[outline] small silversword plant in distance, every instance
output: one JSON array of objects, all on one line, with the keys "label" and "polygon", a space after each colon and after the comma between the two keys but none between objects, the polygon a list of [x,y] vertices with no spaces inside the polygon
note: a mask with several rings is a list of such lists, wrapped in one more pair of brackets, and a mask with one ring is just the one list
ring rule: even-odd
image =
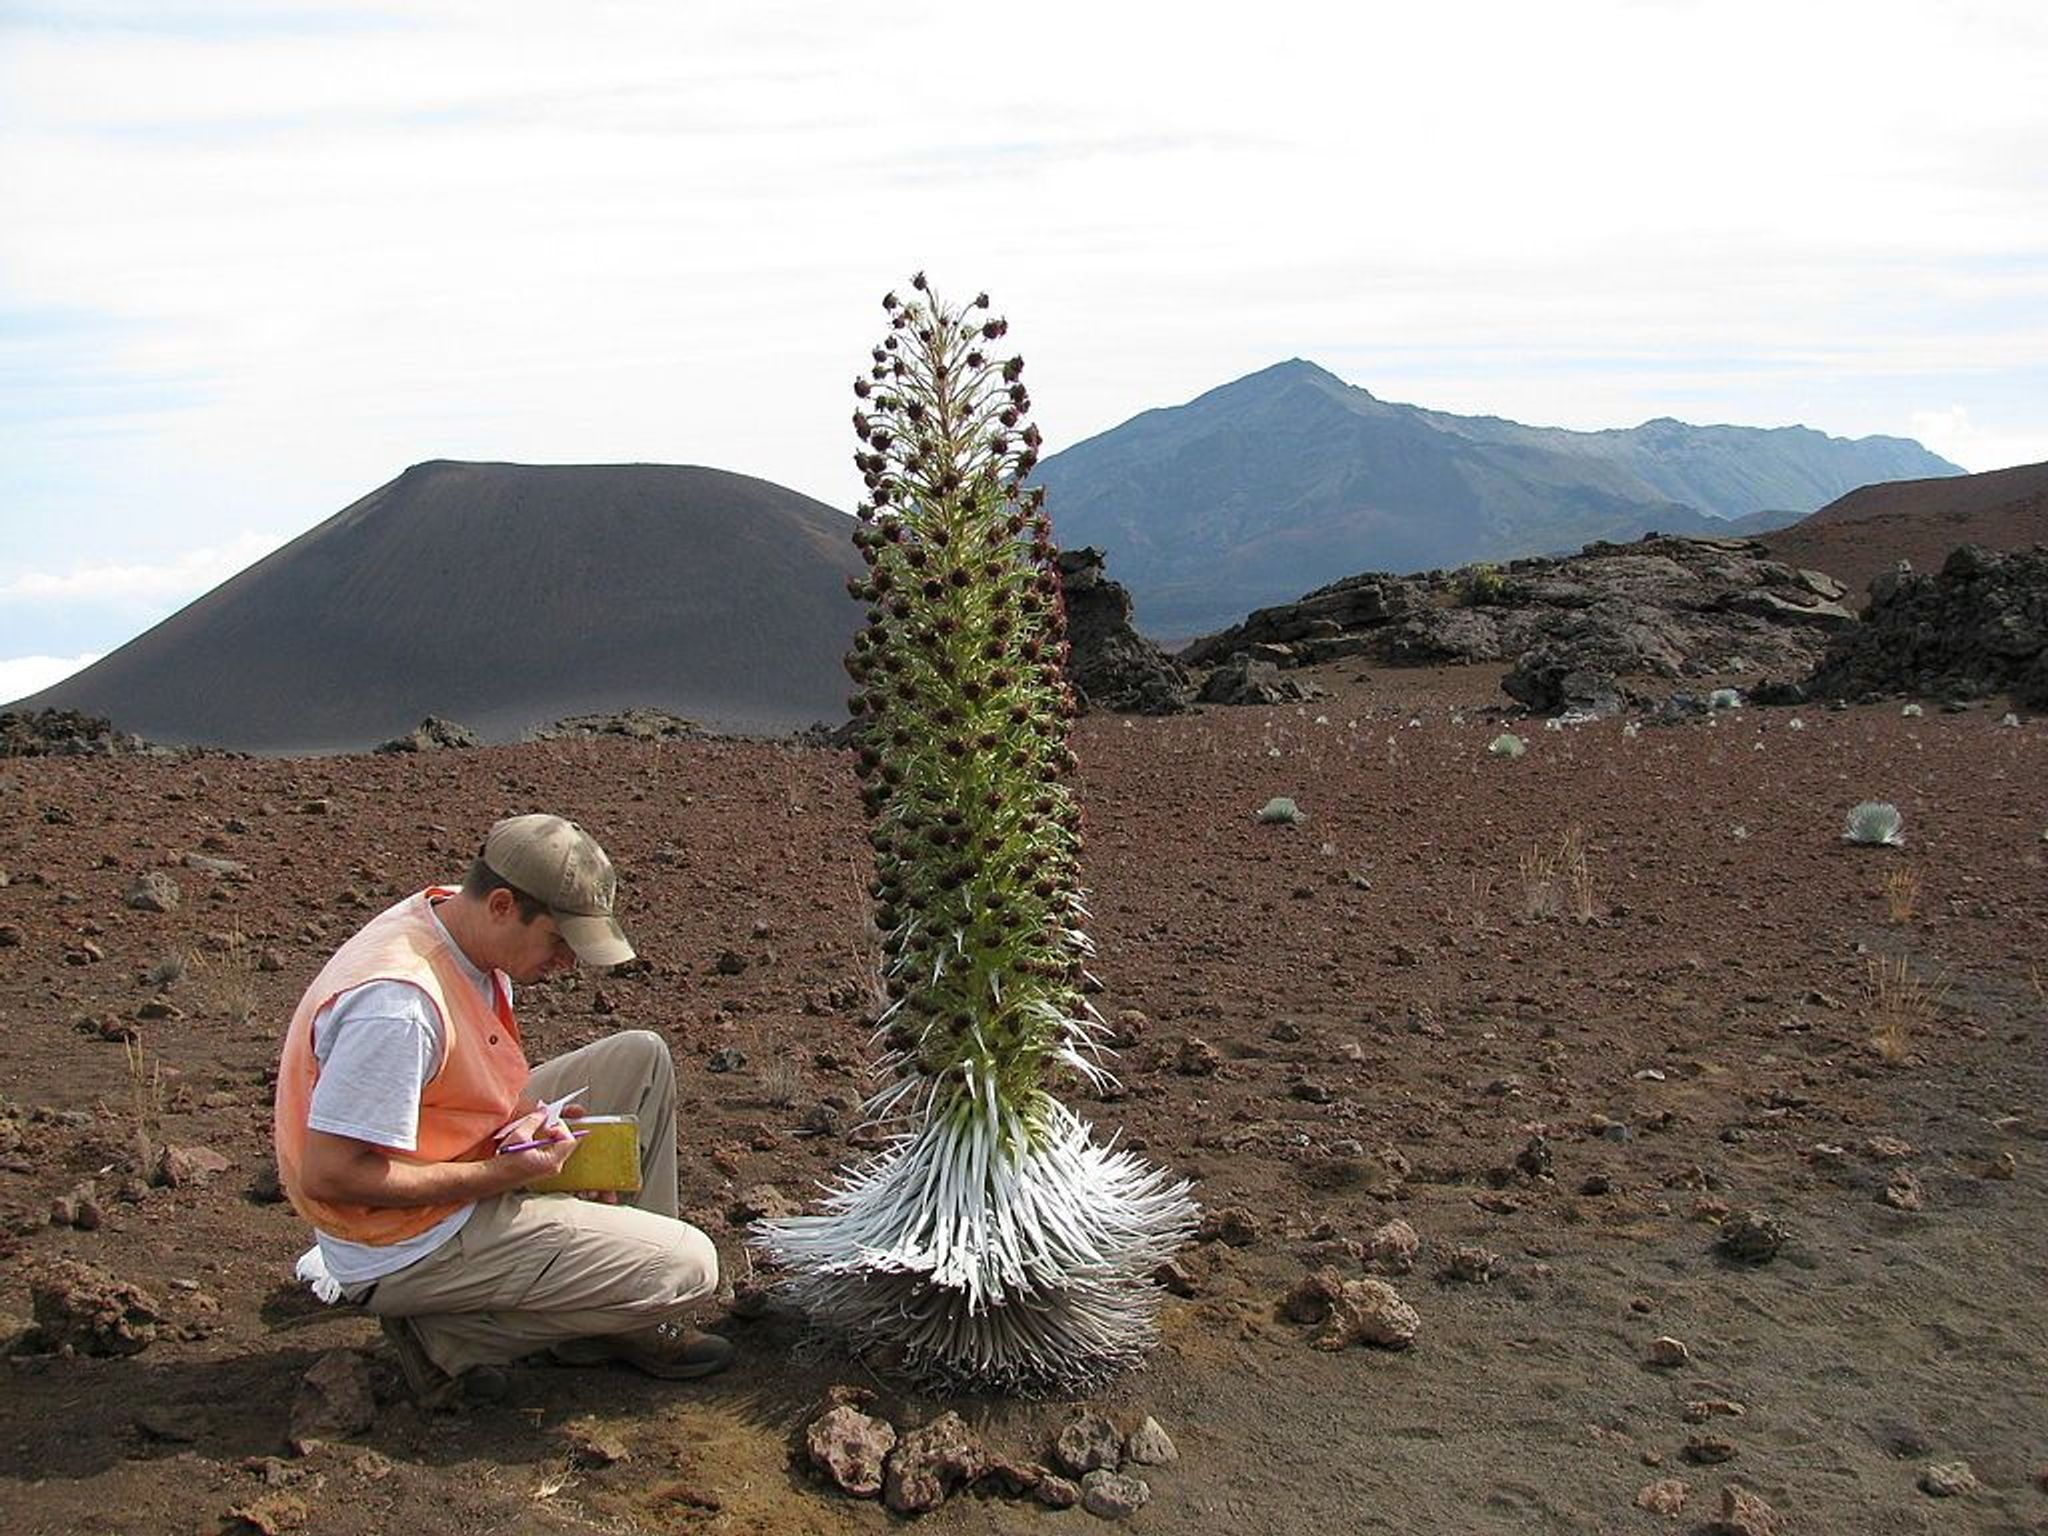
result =
[{"label": "small silversword plant in distance", "polygon": [[1904,846],[1902,816],[1893,804],[1881,802],[1861,802],[1848,812],[1844,839],[1855,844],[1877,846]]},{"label": "small silversword plant in distance", "polygon": [[877,1024],[884,1084],[866,1110],[895,1133],[876,1158],[842,1172],[817,1213],[759,1224],[753,1240],[785,1270],[787,1292],[817,1323],[930,1387],[1040,1392],[1084,1389],[1139,1360],[1155,1339],[1153,1270],[1190,1236],[1196,1212],[1187,1188],[1129,1151],[1103,1144],[1051,1091],[1056,1074],[1107,1087],[1102,1019],[1082,995],[1091,948],[1078,861],[1082,817],[1063,779],[1073,770],[1063,597],[1041,491],[1023,487],[1040,450],[1020,359],[998,351],[1008,328],[983,295],[960,309],[941,303],[920,273],[908,299],[884,298],[890,328],[855,385],[856,462],[867,487],[854,537],[868,571],[849,585],[867,613],[848,660],[859,739],[856,764],[869,817],[886,1007]]}]

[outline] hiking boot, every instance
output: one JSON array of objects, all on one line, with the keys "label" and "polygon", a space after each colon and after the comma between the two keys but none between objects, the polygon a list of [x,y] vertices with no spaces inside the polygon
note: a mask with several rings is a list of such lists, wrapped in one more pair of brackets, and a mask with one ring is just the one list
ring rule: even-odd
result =
[{"label": "hiking boot", "polygon": [[392,1346],[412,1397],[423,1410],[450,1413],[470,1404],[494,1403],[509,1395],[509,1383],[502,1371],[490,1366],[480,1366],[453,1378],[431,1360],[411,1318],[387,1316],[378,1319],[385,1338]]},{"label": "hiking boot", "polygon": [[663,1323],[626,1333],[570,1340],[554,1346],[551,1352],[557,1362],[570,1365],[590,1365],[619,1361],[657,1378],[676,1380],[710,1376],[728,1367],[735,1353],[733,1345],[722,1337],[675,1323]]}]

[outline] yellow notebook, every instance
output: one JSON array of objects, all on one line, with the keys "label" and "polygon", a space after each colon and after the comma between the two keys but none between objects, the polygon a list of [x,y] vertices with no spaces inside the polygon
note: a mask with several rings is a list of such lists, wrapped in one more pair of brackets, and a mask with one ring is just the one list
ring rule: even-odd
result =
[{"label": "yellow notebook", "polygon": [[569,1119],[564,1123],[582,1136],[574,1153],[556,1174],[522,1186],[529,1193],[639,1192],[642,1183],[637,1115],[588,1115]]}]

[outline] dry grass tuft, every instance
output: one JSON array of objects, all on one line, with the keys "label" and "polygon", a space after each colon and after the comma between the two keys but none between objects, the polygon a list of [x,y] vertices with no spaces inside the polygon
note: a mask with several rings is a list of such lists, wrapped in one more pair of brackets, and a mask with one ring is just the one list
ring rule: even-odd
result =
[{"label": "dry grass tuft", "polygon": [[1867,988],[1867,1012],[1872,1026],[1870,1043],[1879,1058],[1892,1065],[1902,1065],[1910,1061],[1913,1036],[1926,1029],[1945,1005],[1949,989],[1944,980],[1930,984],[1914,974],[1905,956],[1888,959],[1874,956],[1869,962]]},{"label": "dry grass tuft", "polygon": [[1523,909],[1526,917],[1536,919],[1566,916],[1581,924],[1591,921],[1594,915],[1592,882],[1583,830],[1574,824],[1567,827],[1554,848],[1538,843],[1525,850],[1517,864],[1523,888]]},{"label": "dry grass tuft", "polygon": [[174,986],[187,975],[195,957],[191,951],[180,949],[167,952],[156,961],[145,974],[148,984],[160,990]]},{"label": "dry grass tuft", "polygon": [[123,1046],[129,1078],[131,1127],[139,1174],[147,1179],[154,1166],[164,1101],[161,1061],[148,1058],[139,1036],[124,1038]]},{"label": "dry grass tuft", "polygon": [[1467,889],[1466,916],[1470,926],[1476,932],[1483,932],[1487,926],[1487,910],[1490,905],[1498,879],[1493,871],[1476,869],[1470,872]]},{"label": "dry grass tuft", "polygon": [[1882,889],[1889,921],[1897,926],[1911,922],[1922,888],[1921,878],[1917,871],[1909,866],[1902,866],[1887,873],[1882,883]]},{"label": "dry grass tuft", "polygon": [[787,1108],[795,1104],[804,1092],[805,1079],[801,1063],[795,1055],[784,1052],[772,1058],[762,1070],[760,1080],[764,1097],[770,1105],[779,1108]]}]

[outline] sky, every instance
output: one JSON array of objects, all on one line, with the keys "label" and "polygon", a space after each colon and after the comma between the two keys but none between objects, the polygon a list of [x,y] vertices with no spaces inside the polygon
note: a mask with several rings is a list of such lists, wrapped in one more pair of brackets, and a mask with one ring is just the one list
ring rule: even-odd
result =
[{"label": "sky", "polygon": [[1912,436],[1971,471],[2048,460],[2048,8],[2033,0],[1478,0],[984,5],[560,0],[0,0],[0,701],[56,681],[423,459],[697,463],[762,476],[843,508],[855,501],[850,381],[884,326],[878,298],[920,268],[958,298],[986,288],[1012,324],[1050,452],[1288,357],[1305,357],[1386,399],[1584,430],[1658,418]]}]

